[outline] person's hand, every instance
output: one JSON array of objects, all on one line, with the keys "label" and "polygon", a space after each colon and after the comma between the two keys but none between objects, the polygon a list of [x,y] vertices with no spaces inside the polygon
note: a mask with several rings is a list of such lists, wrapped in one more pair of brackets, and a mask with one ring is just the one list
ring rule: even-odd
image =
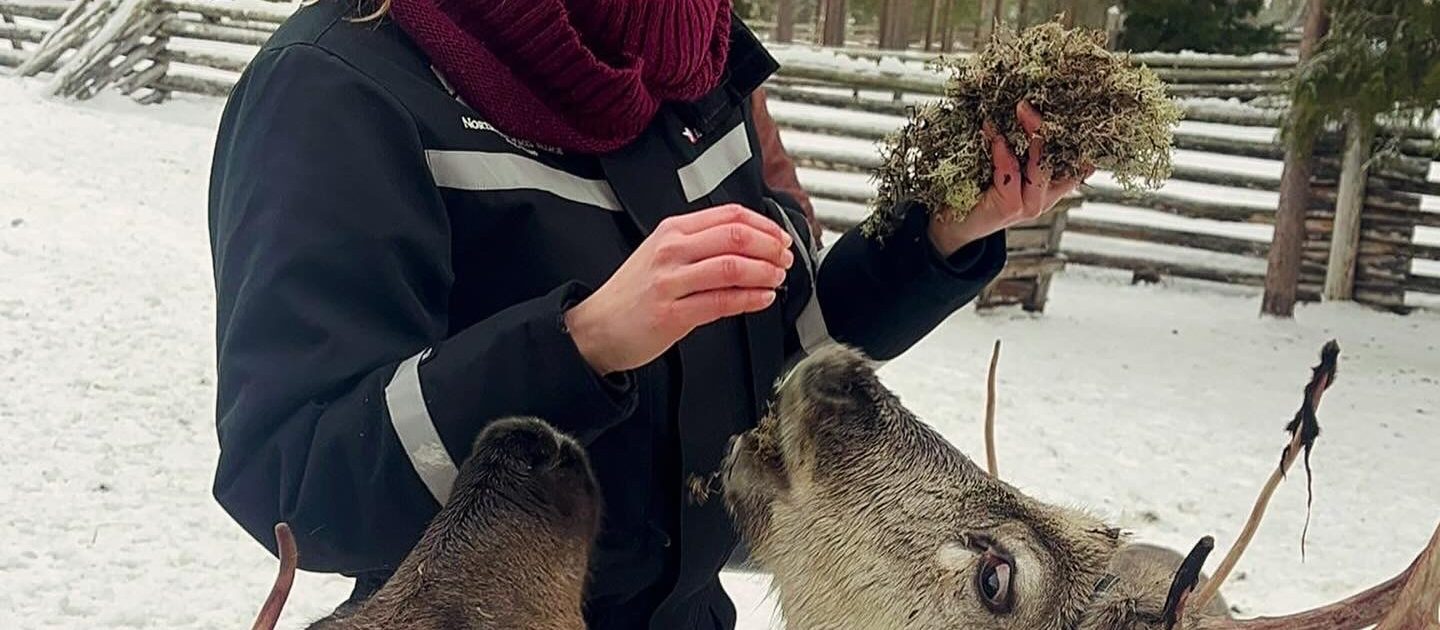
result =
[{"label": "person's hand", "polygon": [[773,221],[744,207],[731,204],[664,219],[602,287],[565,313],[565,323],[581,354],[593,369],[603,375],[639,367],[653,360],[694,329],[727,316],[763,310],[772,304],[794,256],[789,249],[793,239]]},{"label": "person's hand", "polygon": [[929,224],[929,238],[942,255],[948,256],[968,244],[1011,226],[1037,218],[1052,208],[1060,199],[1074,191],[1094,168],[1089,168],[1081,177],[1052,181],[1050,169],[1040,166],[1045,140],[1040,133],[1042,121],[1040,113],[1022,100],[1017,106],[1017,116],[1029,139],[1023,178],[1020,163],[1010,150],[1004,138],[987,119],[984,124],[984,134],[992,149],[993,182],[969,214],[961,221],[948,221],[942,218],[943,212],[934,213]]}]

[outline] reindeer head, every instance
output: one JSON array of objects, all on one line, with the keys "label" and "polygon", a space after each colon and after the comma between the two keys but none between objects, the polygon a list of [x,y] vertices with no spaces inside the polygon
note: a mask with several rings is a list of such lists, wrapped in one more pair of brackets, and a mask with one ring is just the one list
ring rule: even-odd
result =
[{"label": "reindeer head", "polygon": [[[724,467],[725,498],[758,563],[772,572],[787,626],[792,630],[863,628],[877,630],[974,628],[1060,630],[1203,630],[1233,628],[1339,629],[1364,627],[1388,610],[1374,605],[1336,604],[1359,616],[1339,617],[1323,610],[1280,619],[1234,621],[1207,605],[1208,595],[1188,605],[1211,541],[1206,537],[1186,561],[1136,558],[1117,530],[1084,512],[1040,503],[986,472],[917,419],[879,381],[871,365],[859,352],[836,345],[803,360],[780,387],[773,412],[755,429],[734,439]],[[1433,567],[1432,582],[1440,581],[1440,557],[1431,546],[1428,559],[1415,565]],[[1333,376],[1333,355],[1329,376],[1306,393],[1314,403]],[[1381,585],[1386,597],[1398,597],[1399,588]],[[1288,462],[1300,451],[1291,444]]]},{"label": "reindeer head", "polygon": [[1032,499],[988,474],[915,417],[881,384],[868,361],[856,351],[837,346],[818,353],[800,364],[781,387],[774,412],[754,430],[735,439],[726,467],[725,496],[758,561],[773,573],[789,628],[991,628],[1066,629],[1076,627],[1094,600],[1097,586],[1106,586],[1109,565],[1121,543],[1118,531],[1084,512],[1051,506]]}]

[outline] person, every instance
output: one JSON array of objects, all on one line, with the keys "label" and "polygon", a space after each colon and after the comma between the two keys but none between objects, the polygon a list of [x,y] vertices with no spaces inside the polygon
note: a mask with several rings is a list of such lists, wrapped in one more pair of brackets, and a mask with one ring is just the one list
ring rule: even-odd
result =
[{"label": "person", "polygon": [[[736,613],[717,576],[737,538],[721,501],[693,501],[686,480],[718,471],[729,437],[754,425],[785,366],[826,343],[850,343],[879,360],[895,358],[977,294],[1006,264],[1004,227],[1041,214],[1077,183],[1049,180],[1036,163],[1044,140],[1033,134],[1024,169],[1002,139],[991,133],[997,183],[962,222],[942,221],[910,202],[896,231],[883,241],[844,232],[820,254],[796,201],[764,184],[750,96],[778,66],[724,0],[392,0],[379,7],[318,0],[297,11],[260,50],[230,94],[219,125],[209,192],[210,231],[216,291],[218,460],[213,495],[236,522],[274,554],[273,524],[287,521],[297,537],[302,569],[355,577],[353,604],[383,584],[447,496],[475,435],[489,422],[507,416],[538,416],[580,441],[591,455],[606,506],[586,598],[590,628],[734,628]],[[1038,130],[1039,113],[1023,109],[1028,129]]]}]

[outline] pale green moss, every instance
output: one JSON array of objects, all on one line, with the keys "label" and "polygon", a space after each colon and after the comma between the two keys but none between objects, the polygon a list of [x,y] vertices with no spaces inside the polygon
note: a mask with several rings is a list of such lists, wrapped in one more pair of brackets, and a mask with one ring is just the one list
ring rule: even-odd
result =
[{"label": "pale green moss", "polygon": [[982,53],[968,58],[938,62],[951,73],[944,97],[914,109],[905,126],[882,142],[883,162],[876,174],[878,194],[874,210],[861,229],[875,238],[890,234],[901,218],[896,204],[910,198],[946,213],[945,219],[961,220],[992,182],[990,151],[981,131],[982,121],[990,118],[1023,164],[1027,139],[1014,111],[1022,98],[1039,110],[1044,120],[1045,153],[1042,162],[1059,179],[1077,176],[1090,166],[1108,171],[1128,190],[1157,188],[1169,177],[1172,134],[1182,110],[1167,96],[1164,84],[1149,69],[1133,64],[1126,55],[1105,50],[1103,33],[1062,27],[1053,22],[1030,28],[1020,34],[1000,33]]}]

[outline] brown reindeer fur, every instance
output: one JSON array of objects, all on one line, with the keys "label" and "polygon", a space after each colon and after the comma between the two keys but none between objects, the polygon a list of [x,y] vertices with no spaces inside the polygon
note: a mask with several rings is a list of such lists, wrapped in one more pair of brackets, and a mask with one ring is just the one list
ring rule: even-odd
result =
[{"label": "brown reindeer fur", "polygon": [[[1163,627],[1160,617],[1177,561],[1129,555],[1119,532],[1085,512],[1043,504],[992,477],[912,415],[878,379],[870,362],[856,351],[837,345],[805,359],[780,387],[774,410],[756,429],[735,438],[725,468],[725,498],[760,565],[771,571],[788,630],[916,630],[968,628],[1046,630],[1146,630]],[[976,578],[980,557],[978,540],[1004,548],[1014,559],[1014,604],[1008,612],[995,613],[981,603]],[[1182,628],[1200,628],[1210,616],[1194,612],[1185,616]]]},{"label": "brown reindeer fur", "polygon": [[352,612],[335,614],[310,626],[316,630],[354,630],[376,628],[403,630],[584,630],[581,607],[588,558],[599,524],[600,494],[582,447],[537,419],[510,419],[494,423],[477,438],[472,456],[462,466],[449,500],[424,532],[423,537],[383,588]]},{"label": "brown reindeer fur", "polygon": [[[757,428],[735,438],[724,469],[725,498],[758,563],[772,572],[788,630],[952,630],[965,628],[1047,630],[1160,630],[1167,591],[1183,556],[1171,550],[1124,541],[1120,531],[1081,511],[1041,504],[985,472],[917,419],[880,383],[870,363],[857,352],[837,345],[803,361],[780,388],[774,410]],[[386,586],[352,612],[340,612],[311,626],[320,630],[383,628],[401,630],[584,630],[581,608],[585,573],[601,510],[598,490],[581,447],[539,420],[501,420],[482,433],[461,471],[449,500]],[[995,613],[981,603],[976,577],[981,543],[1003,549],[1014,559],[1013,607]],[[1205,630],[1227,618],[1218,597],[1206,611],[1182,614],[1181,630]]]}]

